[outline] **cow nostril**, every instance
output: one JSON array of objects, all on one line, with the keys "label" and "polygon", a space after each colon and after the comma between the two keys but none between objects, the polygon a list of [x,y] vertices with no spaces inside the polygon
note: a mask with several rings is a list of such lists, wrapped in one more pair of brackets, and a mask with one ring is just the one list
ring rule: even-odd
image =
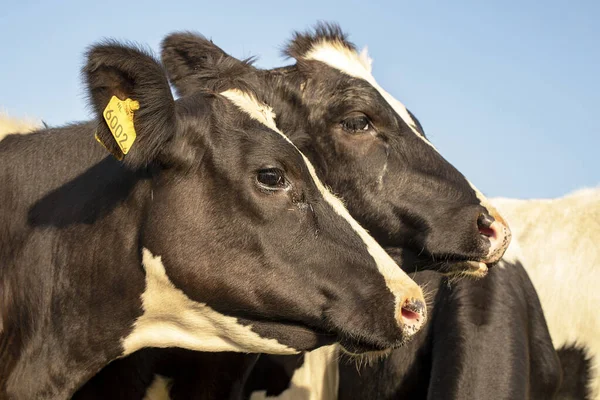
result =
[{"label": "cow nostril", "polygon": [[487,210],[480,213],[477,219],[477,223],[480,241],[484,245],[487,250],[486,255],[478,261],[482,262],[488,265],[495,263],[502,257],[510,244],[511,234],[507,224],[503,218],[493,210],[489,214]]},{"label": "cow nostril", "polygon": [[478,229],[480,233],[484,236],[489,237],[495,237],[495,231],[491,227],[495,220],[492,216],[486,213],[482,213],[478,215],[477,223]]},{"label": "cow nostril", "polygon": [[480,213],[477,220],[478,227],[482,228],[490,228],[492,224],[495,220],[495,218],[490,215],[486,213]]},{"label": "cow nostril", "polygon": [[418,331],[426,320],[426,306],[422,301],[418,300],[406,300],[401,308],[401,317],[402,323],[407,334],[411,335]]},{"label": "cow nostril", "polygon": [[422,316],[416,312],[409,310],[405,308],[402,308],[402,316],[404,320],[408,320],[410,321],[417,320]]}]

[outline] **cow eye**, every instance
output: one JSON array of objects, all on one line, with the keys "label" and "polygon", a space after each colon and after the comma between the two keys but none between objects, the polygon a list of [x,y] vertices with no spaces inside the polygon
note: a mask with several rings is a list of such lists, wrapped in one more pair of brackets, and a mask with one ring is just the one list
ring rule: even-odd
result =
[{"label": "cow eye", "polygon": [[285,189],[289,187],[289,183],[286,181],[284,172],[280,169],[276,168],[266,168],[258,171],[257,173],[256,180],[259,186],[264,189],[272,191]]},{"label": "cow eye", "polygon": [[341,123],[342,128],[347,132],[353,134],[364,133],[369,131],[373,128],[371,123],[369,119],[364,115],[360,115],[358,116],[354,116],[346,118]]}]

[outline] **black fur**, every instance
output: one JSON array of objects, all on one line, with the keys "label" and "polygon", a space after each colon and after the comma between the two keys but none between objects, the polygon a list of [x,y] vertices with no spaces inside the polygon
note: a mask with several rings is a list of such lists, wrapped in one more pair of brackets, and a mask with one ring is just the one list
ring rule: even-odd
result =
[{"label": "black fur", "polygon": [[563,383],[560,388],[558,398],[562,400],[593,400],[589,392],[588,387],[591,379],[590,372],[592,367],[591,360],[586,354],[585,349],[573,346],[565,347],[558,348],[558,356],[559,356],[563,372]]},{"label": "black fur", "polygon": [[485,399],[551,399],[556,395],[561,379],[558,363],[536,293],[524,269],[518,263],[492,271],[487,278],[477,281],[461,281],[449,284],[445,279],[431,277],[421,278],[418,273],[414,278],[420,283],[426,282],[434,288],[435,297],[432,318],[425,329],[407,347],[396,350],[388,357],[372,365],[359,368],[350,363],[340,362],[340,399]]}]

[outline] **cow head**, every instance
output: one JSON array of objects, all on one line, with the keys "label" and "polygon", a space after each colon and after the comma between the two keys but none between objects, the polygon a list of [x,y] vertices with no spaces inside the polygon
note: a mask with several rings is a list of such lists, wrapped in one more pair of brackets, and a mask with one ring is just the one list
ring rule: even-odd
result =
[{"label": "cow head", "polygon": [[272,70],[258,70],[250,62],[237,60],[201,36],[189,33],[174,34],[164,39],[162,55],[172,83],[182,95],[204,88],[223,90],[233,87],[246,88],[274,107],[278,116],[277,123],[312,161],[323,181],[345,200],[350,211],[373,235],[383,246],[409,248],[417,257],[417,265],[450,273],[458,272],[478,277],[487,274],[488,266],[498,262],[510,242],[510,230],[503,219],[487,200],[465,177],[443,158],[425,136],[418,121],[402,104],[380,87],[371,74],[371,60],[363,53],[359,53],[337,26],[319,25],[313,33],[297,33],[285,50],[285,54],[296,59],[296,65]]},{"label": "cow head", "polygon": [[[136,200],[146,209],[139,240],[140,255],[146,276],[146,288],[142,298],[144,312],[136,321],[132,332],[123,341],[126,355],[142,347],[184,347],[197,350],[281,353],[292,353],[336,341],[353,350],[385,349],[399,345],[420,328],[425,318],[424,299],[420,289],[349,214],[341,202],[322,185],[309,161],[276,127],[272,110],[249,93],[236,89],[213,92],[195,92],[173,100],[163,67],[149,55],[137,49],[110,42],[91,48],[84,72],[92,104],[98,118],[97,138],[130,169],[147,171],[150,176],[148,197]],[[136,138],[126,150],[115,147],[119,135],[109,132],[106,106],[114,97],[131,105]]]}]

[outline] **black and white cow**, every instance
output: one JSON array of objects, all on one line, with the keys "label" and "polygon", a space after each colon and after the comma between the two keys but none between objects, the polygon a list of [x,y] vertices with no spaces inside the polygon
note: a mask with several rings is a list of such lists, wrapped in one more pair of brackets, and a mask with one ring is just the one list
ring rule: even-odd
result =
[{"label": "black and white cow", "polygon": [[[336,27],[323,26],[313,35],[298,35],[288,50],[298,59],[296,65],[266,72],[229,56],[209,41],[193,34],[175,34],[164,41],[163,59],[169,71],[172,82],[183,96],[205,87],[218,92],[234,87],[250,91],[275,108],[277,125],[310,157],[327,184],[343,196],[352,212],[385,244],[402,260],[410,263],[408,270],[420,267],[480,276],[487,270],[486,262],[492,264],[503,255],[509,240],[508,230],[499,215],[462,175],[441,157],[423,135],[418,123],[404,107],[378,86],[372,77],[366,76],[370,66],[368,61],[359,55]],[[187,397],[204,398],[203,386],[212,386],[216,357],[208,355],[188,355],[181,370],[162,366],[178,362],[147,352],[116,363],[93,380],[87,388],[88,392],[124,383],[137,387],[137,396],[143,395],[143,389],[153,380],[146,375],[149,370],[173,378],[171,396],[187,391]],[[320,60],[304,58],[299,52],[311,50],[311,43],[318,43],[324,52],[340,63],[340,69]],[[440,276],[429,272],[431,288],[440,282]],[[466,344],[483,339],[476,334],[465,340]],[[355,65],[347,67],[356,77],[341,70],[345,63]],[[199,388],[189,384],[189,379],[197,381]],[[482,287],[475,291],[479,297],[486,288]],[[282,376],[289,378],[293,371],[293,367]],[[519,274],[522,270],[516,272],[506,269],[508,274]],[[496,293],[498,301],[502,301],[502,293]],[[411,249],[400,254],[402,246]],[[451,239],[441,239],[446,233]]]},{"label": "black and white cow", "polygon": [[[163,57],[173,83],[180,93],[190,93],[197,87],[209,87],[215,90],[231,87],[249,87],[276,110],[278,124],[312,159],[325,182],[344,198],[351,212],[394,254],[401,245],[414,252],[397,254],[407,268],[431,268],[447,272],[446,261],[465,258],[463,242],[477,225],[465,218],[470,204],[461,196],[470,192],[487,207],[487,202],[459,173],[443,160],[426,139],[418,121],[396,100],[380,88],[370,73],[370,62],[366,56],[357,52],[337,27],[319,26],[314,33],[297,34],[285,52],[296,59],[296,65],[271,71],[260,71],[228,56],[209,41],[190,34],[173,35],[165,41]],[[502,267],[481,282],[459,282],[449,286],[438,276],[429,274],[421,278],[436,295],[435,303],[440,305],[429,330],[418,335],[409,348],[395,351],[393,357],[381,363],[398,374],[388,387],[387,398],[403,392],[418,397],[443,393],[453,398],[482,398],[492,393],[520,397],[546,398],[555,393],[560,381],[560,371],[535,290],[521,264],[508,266],[516,258],[508,257]],[[385,376],[370,383],[356,375],[349,379],[364,390],[366,399],[373,395],[372,387],[385,385]],[[310,367],[311,373],[299,372],[314,379],[304,390],[312,391],[324,376],[314,376],[314,368]],[[455,232],[455,240],[443,242],[434,240],[436,232]],[[500,239],[495,261],[503,254],[508,242],[497,230],[493,233]],[[443,219],[435,220],[443,212],[459,216],[446,225]],[[256,378],[274,371],[262,369],[260,359]],[[436,192],[432,200],[422,192],[425,188]],[[308,120],[308,126],[299,132],[293,128]],[[353,399],[359,396],[358,388],[348,391]],[[486,235],[486,231],[479,225],[479,233]]]},{"label": "black and white cow", "polygon": [[[340,201],[320,183],[311,164],[276,127],[269,109],[252,95],[235,89],[215,93],[199,92],[174,100],[163,67],[146,52],[110,41],[90,48],[83,72],[96,121],[22,135],[9,135],[0,144],[0,397],[14,399],[68,399],[89,378],[110,362],[146,347],[179,347],[196,350],[293,354],[337,341],[350,351],[383,350],[400,345],[418,330],[426,317],[422,291],[348,213]],[[93,140],[93,135],[121,160],[117,161]],[[105,118],[114,130],[114,139]]]}]

